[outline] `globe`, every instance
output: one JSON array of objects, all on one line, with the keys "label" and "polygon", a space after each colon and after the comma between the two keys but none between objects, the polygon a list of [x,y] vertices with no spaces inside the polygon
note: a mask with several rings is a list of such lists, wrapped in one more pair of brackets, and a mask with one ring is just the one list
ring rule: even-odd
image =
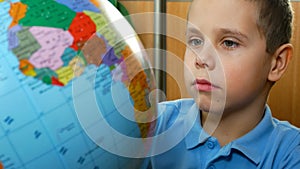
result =
[{"label": "globe", "polygon": [[0,169],[116,169],[120,168],[124,169],[147,168],[149,162],[148,158],[151,147],[151,138],[155,124],[156,109],[155,102],[155,87],[154,78],[149,62],[141,44],[131,25],[108,0],[78,0],[74,1],[52,0],[0,0],[0,123]]}]

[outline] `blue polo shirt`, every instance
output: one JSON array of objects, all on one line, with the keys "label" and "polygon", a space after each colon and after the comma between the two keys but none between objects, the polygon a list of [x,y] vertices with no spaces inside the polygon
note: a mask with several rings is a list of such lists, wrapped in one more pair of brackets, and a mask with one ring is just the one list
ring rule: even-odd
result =
[{"label": "blue polo shirt", "polygon": [[237,139],[222,147],[219,144],[217,139],[207,134],[202,128],[200,120],[199,110],[192,99],[184,99],[174,101],[166,102],[159,104],[158,110],[161,113],[157,124],[157,137],[153,151],[154,156],[151,159],[153,169],[300,169],[300,130],[287,122],[280,121],[272,117],[270,109],[266,106],[264,116],[260,123],[251,131],[245,135]]}]

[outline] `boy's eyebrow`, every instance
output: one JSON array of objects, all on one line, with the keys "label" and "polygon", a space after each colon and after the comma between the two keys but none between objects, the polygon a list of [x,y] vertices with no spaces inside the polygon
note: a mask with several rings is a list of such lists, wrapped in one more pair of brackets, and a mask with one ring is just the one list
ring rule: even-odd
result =
[{"label": "boy's eyebrow", "polygon": [[245,39],[248,40],[248,36],[247,36],[241,32],[237,30],[226,28],[219,28],[218,31],[219,31],[223,34],[235,35]]},{"label": "boy's eyebrow", "polygon": [[199,29],[198,29],[193,26],[188,26],[186,30],[186,34],[189,32],[197,34],[202,34]]},{"label": "boy's eyebrow", "polygon": [[[247,40],[249,39],[248,36],[237,30],[228,28],[219,28],[214,31],[216,32],[221,32],[222,34],[235,35]],[[198,29],[193,26],[188,26],[186,31],[186,35],[189,32],[197,34],[202,34],[199,29]]]}]

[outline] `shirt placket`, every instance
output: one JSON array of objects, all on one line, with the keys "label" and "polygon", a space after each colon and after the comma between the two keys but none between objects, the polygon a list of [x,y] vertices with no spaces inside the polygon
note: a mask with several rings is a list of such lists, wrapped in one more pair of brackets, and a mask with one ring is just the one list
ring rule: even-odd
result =
[{"label": "shirt placket", "polygon": [[218,169],[215,163],[219,160],[220,160],[224,157],[225,157],[229,156],[230,152],[230,145],[227,145],[221,148],[217,140],[218,139],[213,138],[209,138],[205,144],[208,157],[207,155],[206,159],[206,163],[204,168],[207,169]]}]

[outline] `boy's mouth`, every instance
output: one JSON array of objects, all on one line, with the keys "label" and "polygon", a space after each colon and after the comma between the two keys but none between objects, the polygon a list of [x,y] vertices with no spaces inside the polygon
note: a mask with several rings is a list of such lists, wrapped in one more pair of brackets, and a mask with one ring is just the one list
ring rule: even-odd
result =
[{"label": "boy's mouth", "polygon": [[193,85],[196,89],[197,90],[203,92],[210,92],[216,88],[218,88],[214,85],[210,83],[212,82],[207,81],[209,80],[197,78],[193,83]]}]

